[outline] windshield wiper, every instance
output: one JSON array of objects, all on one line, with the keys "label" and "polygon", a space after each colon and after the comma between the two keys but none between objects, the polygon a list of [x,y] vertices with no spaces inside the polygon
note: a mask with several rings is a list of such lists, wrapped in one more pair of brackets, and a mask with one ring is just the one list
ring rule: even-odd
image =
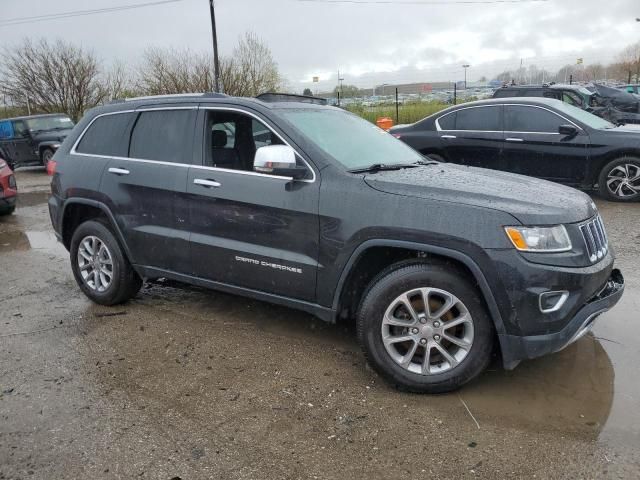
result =
[{"label": "windshield wiper", "polygon": [[360,168],[348,170],[351,173],[369,173],[373,172],[386,171],[397,170],[407,168],[413,168],[418,166],[422,163],[417,163],[405,164],[387,164],[379,163],[373,164],[367,167]]}]

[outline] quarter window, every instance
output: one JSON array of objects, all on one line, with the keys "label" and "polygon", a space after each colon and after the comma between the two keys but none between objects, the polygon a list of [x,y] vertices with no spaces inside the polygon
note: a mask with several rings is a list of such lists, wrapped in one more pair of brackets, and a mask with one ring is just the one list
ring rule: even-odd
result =
[{"label": "quarter window", "polygon": [[128,133],[131,122],[134,116],[133,112],[118,114],[107,115],[97,118],[90,126],[83,136],[75,151],[79,153],[92,154],[97,155],[127,157],[128,143],[129,138]]},{"label": "quarter window", "polygon": [[196,114],[194,110],[161,110],[141,112],[133,129],[129,151],[129,157],[134,158],[179,163],[191,163]]},{"label": "quarter window", "polygon": [[448,114],[438,119],[438,123],[441,129],[444,130],[455,130],[456,112],[455,112]]},{"label": "quarter window", "polygon": [[470,108],[457,110],[455,130],[461,130],[488,131],[502,131],[500,115],[501,111],[501,107],[479,107],[475,108]]},{"label": "quarter window", "polygon": [[525,106],[505,106],[505,130],[513,132],[550,133],[558,133],[559,126],[568,123],[557,115],[541,108]]}]

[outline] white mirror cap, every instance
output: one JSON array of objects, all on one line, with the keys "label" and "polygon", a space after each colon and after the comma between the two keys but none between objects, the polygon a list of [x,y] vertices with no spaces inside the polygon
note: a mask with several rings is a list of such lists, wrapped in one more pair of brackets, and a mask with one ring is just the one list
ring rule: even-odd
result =
[{"label": "white mirror cap", "polygon": [[295,151],[289,145],[270,145],[268,146],[264,146],[257,149],[254,160],[254,169],[256,172],[271,173],[276,169],[281,168],[294,168],[296,165]]}]

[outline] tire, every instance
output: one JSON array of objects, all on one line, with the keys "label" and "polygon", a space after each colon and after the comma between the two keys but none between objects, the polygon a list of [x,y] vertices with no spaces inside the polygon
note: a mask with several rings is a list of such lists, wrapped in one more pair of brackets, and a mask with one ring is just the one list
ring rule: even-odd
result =
[{"label": "tire", "polygon": [[[86,296],[96,303],[103,305],[115,305],[125,302],[136,295],[142,285],[142,280],[132,268],[117,240],[108,227],[97,221],[92,220],[82,223],[73,233],[70,250],[70,257],[73,274],[80,288]],[[108,259],[111,263],[111,280],[108,275],[109,268]],[[96,248],[99,255],[91,255],[91,251],[95,252]]]},{"label": "tire", "polygon": [[598,178],[598,186],[599,194],[604,198],[608,200],[620,202],[628,202],[640,200],[640,158],[635,157],[625,156],[612,161],[603,167]]},{"label": "tire", "polygon": [[447,161],[440,155],[432,153],[428,153],[430,154],[426,154],[425,156],[435,161],[443,163]]},{"label": "tire", "polygon": [[11,207],[4,209],[0,209],[0,216],[7,216],[12,214],[15,210],[15,206],[11,206]]},{"label": "tire", "polygon": [[52,149],[48,148],[44,148],[41,154],[41,159],[42,165],[46,168],[49,162],[53,157],[54,153]]},{"label": "tire", "polygon": [[[359,342],[369,363],[385,380],[398,389],[418,393],[442,393],[456,390],[480,374],[488,365],[492,353],[494,337],[493,325],[478,290],[466,280],[464,274],[447,265],[419,263],[405,264],[390,267],[375,278],[363,296],[357,316],[357,332]],[[400,304],[397,310],[392,307],[399,297],[407,292],[419,320],[396,326],[385,324],[387,318],[393,317],[398,322],[403,312],[410,313]],[[423,305],[422,292],[426,292],[427,302],[434,310],[427,319]],[[392,343],[385,347],[385,336],[389,339],[411,336],[414,340]],[[451,308],[437,315],[448,297],[452,304]],[[446,339],[453,337],[466,345],[464,349]],[[453,360],[451,364],[440,350],[445,350]],[[429,360],[425,362],[427,347],[430,353]],[[402,366],[401,361],[408,359],[408,366]],[[455,321],[459,326],[446,327]],[[419,331],[415,336],[411,332],[413,328]]]}]

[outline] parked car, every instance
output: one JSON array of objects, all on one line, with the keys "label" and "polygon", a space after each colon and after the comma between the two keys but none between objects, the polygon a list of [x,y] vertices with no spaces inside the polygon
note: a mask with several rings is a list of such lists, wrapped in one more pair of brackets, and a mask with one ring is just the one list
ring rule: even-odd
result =
[{"label": "parked car", "polygon": [[561,101],[543,98],[505,98],[466,103],[441,111],[414,124],[393,127],[390,132],[421,153],[437,160],[516,173],[541,178],[587,190],[596,189],[605,198],[615,201],[632,201],[640,199],[640,127],[633,125],[618,127],[603,119]]},{"label": "parked car", "polygon": [[484,370],[496,345],[506,368],[514,368],[519,361],[557,351],[588,332],[597,316],[616,304],[625,287],[595,204],[586,194],[557,184],[516,175],[429,161],[394,137],[349,112],[329,106],[296,102],[297,96],[275,95],[253,99],[208,94],[138,99],[92,109],[84,116],[49,165],[53,175],[49,211],[56,234],[70,252],[71,268],[81,290],[96,303],[112,306],[134,297],[145,279],[168,278],[301,309],[330,322],[348,318],[357,321],[358,339],[370,364],[386,379],[400,388],[421,392],[442,392],[460,387]]},{"label": "parked car", "polygon": [[0,215],[9,215],[15,210],[17,194],[17,186],[15,177],[11,167],[3,157],[0,151]]},{"label": "parked car", "polygon": [[618,87],[617,88],[631,94],[640,94],[640,93],[639,89],[640,85],[636,84],[629,84]]},{"label": "parked car", "polygon": [[605,85],[592,85],[588,87],[578,85],[546,84],[541,86],[524,85],[506,86],[495,91],[492,98],[535,97],[553,98],[590,112],[617,125],[630,124],[640,124],[640,103],[636,96]]},{"label": "parked car", "polygon": [[75,125],[66,114],[45,114],[5,119],[0,119],[0,148],[3,148],[14,166],[21,166],[37,164],[41,164],[46,167],[63,140]]}]

